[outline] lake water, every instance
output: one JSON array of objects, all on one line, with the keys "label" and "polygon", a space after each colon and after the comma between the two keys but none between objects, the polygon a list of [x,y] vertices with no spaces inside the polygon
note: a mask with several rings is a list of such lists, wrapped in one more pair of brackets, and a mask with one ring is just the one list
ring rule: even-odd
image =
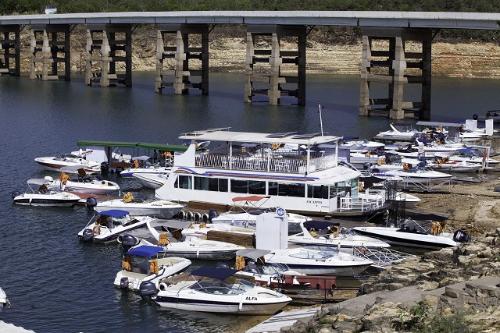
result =
[{"label": "lake water", "polygon": [[[114,276],[120,268],[119,250],[117,246],[94,246],[80,243],[75,234],[87,223],[89,217],[84,209],[37,209],[11,206],[11,192],[24,190],[26,179],[45,175],[33,161],[36,156],[48,156],[73,150],[78,139],[138,141],[165,143],[177,143],[177,136],[184,131],[214,127],[231,127],[236,130],[281,132],[286,131],[319,132],[317,104],[324,104],[323,116],[325,131],[336,135],[370,137],[389,126],[386,118],[359,118],[357,112],[359,82],[356,77],[308,76],[306,108],[291,105],[273,107],[263,103],[243,104],[243,76],[234,74],[211,74],[210,96],[187,96],[157,95],[153,93],[153,75],[146,73],[140,74],[134,73],[134,88],[89,88],[78,78],[70,83],[31,81],[26,78],[0,77],[0,285],[7,293],[14,306],[0,314],[0,319],[41,332],[232,332],[257,322],[255,318],[209,315],[160,310],[141,301],[138,296],[122,293],[113,287]],[[456,121],[490,109],[500,108],[500,81],[490,80],[437,79],[433,81],[432,101],[433,105],[433,120]]]}]

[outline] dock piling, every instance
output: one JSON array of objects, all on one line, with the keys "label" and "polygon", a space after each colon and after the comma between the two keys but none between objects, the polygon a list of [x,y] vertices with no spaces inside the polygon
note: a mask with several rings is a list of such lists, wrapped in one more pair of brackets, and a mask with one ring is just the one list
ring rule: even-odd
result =
[{"label": "dock piling", "polygon": [[[208,95],[209,91],[209,24],[169,24],[167,25],[158,25],[157,38],[155,92],[161,94],[166,87],[172,87],[175,94],[187,94],[190,89],[199,89],[203,95]],[[198,62],[193,65],[192,60]]]},{"label": "dock piling", "polygon": [[[291,96],[296,97],[297,105],[305,105],[306,56],[306,26],[264,25],[248,25],[246,39],[245,82],[244,95],[245,102],[251,103],[255,95],[266,95],[270,105],[279,105],[282,96]],[[285,48],[285,43],[281,43],[283,39],[292,40],[291,44],[296,44],[296,49],[290,50]],[[256,47],[262,39],[269,39],[269,48]],[[261,85],[265,86],[263,89],[256,86]]]},{"label": "dock piling", "polygon": [[86,55],[85,83],[90,86],[94,83],[98,83],[102,87],[116,86],[120,84],[128,87],[132,87],[132,26],[129,24],[107,24],[105,25],[87,25],[87,32]]},{"label": "dock piling", "polygon": [[[0,26],[0,76],[4,75],[19,76],[20,74],[20,25],[6,25],[4,26]],[[15,60],[12,62],[11,60]]]},{"label": "dock piling", "polygon": [[[385,115],[392,119],[416,118],[422,120],[430,120],[431,88],[431,61],[432,29],[382,29],[370,28],[363,30],[362,45],[360,96],[360,104],[359,115],[363,116],[378,115]],[[421,91],[420,99],[416,101],[404,101],[404,88],[409,84],[415,84],[420,85]],[[387,97],[375,97],[370,94],[372,84],[385,84],[387,88]],[[420,50],[409,50],[409,42],[415,44]]]},{"label": "dock piling", "polygon": [[34,79],[39,78],[44,81],[51,80],[61,80],[70,81],[71,77],[70,48],[70,25],[66,24],[47,24],[45,25],[33,25],[31,32],[31,40],[30,44],[31,48],[30,74],[29,75],[30,79]]}]

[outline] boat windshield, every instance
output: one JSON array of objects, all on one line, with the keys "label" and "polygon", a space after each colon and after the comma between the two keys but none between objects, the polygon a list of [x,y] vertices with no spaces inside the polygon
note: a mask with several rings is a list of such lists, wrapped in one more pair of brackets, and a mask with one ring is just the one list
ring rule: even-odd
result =
[{"label": "boat windshield", "polygon": [[227,281],[222,281],[220,280],[207,278],[199,281],[191,286],[190,288],[199,292],[216,295],[236,295],[244,293],[254,287],[254,285],[248,281],[241,279],[232,278]]},{"label": "boat windshield", "polygon": [[290,254],[290,258],[291,257],[302,259],[327,260],[336,254],[334,251],[316,251],[302,250]]}]

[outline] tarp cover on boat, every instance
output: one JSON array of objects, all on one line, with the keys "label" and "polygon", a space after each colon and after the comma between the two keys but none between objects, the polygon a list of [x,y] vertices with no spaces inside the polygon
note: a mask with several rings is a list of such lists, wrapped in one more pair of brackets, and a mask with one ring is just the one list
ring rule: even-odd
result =
[{"label": "tarp cover on boat", "polygon": [[107,216],[117,218],[122,218],[128,215],[129,213],[128,211],[122,210],[106,210],[99,213],[99,215],[103,216]]},{"label": "tarp cover on boat", "polygon": [[310,230],[314,228],[316,230],[325,230],[329,227],[339,226],[340,224],[327,221],[313,220],[309,221],[305,221],[303,224],[306,229],[310,231]]},{"label": "tarp cover on boat", "polygon": [[133,248],[132,248],[127,252],[129,255],[143,257],[150,257],[154,256],[163,251],[164,251],[163,247],[155,246],[151,246],[143,245],[145,246],[141,246]]},{"label": "tarp cover on boat", "polygon": [[233,269],[221,267],[211,267],[203,266],[191,272],[191,274],[196,276],[213,278],[221,280],[224,280],[229,277],[235,274],[237,271]]},{"label": "tarp cover on boat", "polygon": [[255,261],[260,258],[269,253],[271,252],[267,250],[253,249],[240,249],[242,250],[238,250],[236,253],[237,256],[245,257],[251,259]]}]

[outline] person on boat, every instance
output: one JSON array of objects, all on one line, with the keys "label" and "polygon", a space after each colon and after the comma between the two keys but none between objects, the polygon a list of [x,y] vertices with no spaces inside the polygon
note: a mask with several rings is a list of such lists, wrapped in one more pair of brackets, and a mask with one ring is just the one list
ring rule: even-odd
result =
[{"label": "person on boat", "polygon": [[158,154],[156,149],[154,149],[153,154],[153,163],[156,163],[158,159]]},{"label": "person on boat", "polygon": [[48,192],[48,188],[46,184],[42,184],[39,188],[39,190],[38,188],[39,193],[44,194]]}]

